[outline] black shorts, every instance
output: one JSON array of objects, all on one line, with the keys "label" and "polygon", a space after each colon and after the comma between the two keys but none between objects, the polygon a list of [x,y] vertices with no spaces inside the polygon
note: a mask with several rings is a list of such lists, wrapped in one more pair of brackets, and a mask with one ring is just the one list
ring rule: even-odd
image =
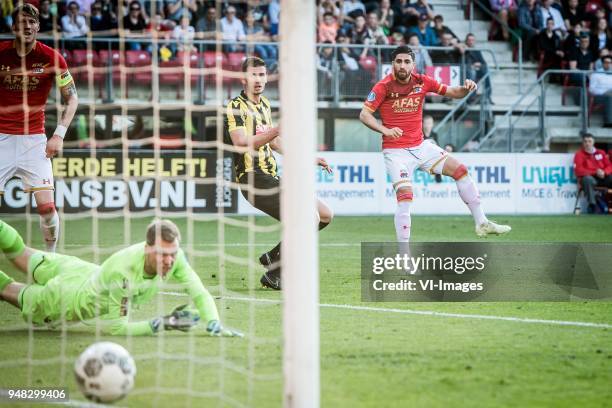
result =
[{"label": "black shorts", "polygon": [[[243,174],[237,181],[245,188],[241,188],[241,192],[247,201],[256,208],[276,219],[280,221],[280,178],[261,172],[256,171]],[[249,184],[259,190],[270,190],[256,195],[248,190]]]}]

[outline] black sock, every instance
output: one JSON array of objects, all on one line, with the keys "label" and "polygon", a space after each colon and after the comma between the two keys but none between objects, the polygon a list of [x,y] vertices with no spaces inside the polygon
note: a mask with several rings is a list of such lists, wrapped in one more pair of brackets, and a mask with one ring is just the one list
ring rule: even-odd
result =
[{"label": "black sock", "polygon": [[329,223],[319,222],[319,231],[323,229],[329,225]]},{"label": "black sock", "polygon": [[267,253],[270,259],[273,263],[278,262],[280,261],[281,251],[281,242],[279,242],[276,246]]}]

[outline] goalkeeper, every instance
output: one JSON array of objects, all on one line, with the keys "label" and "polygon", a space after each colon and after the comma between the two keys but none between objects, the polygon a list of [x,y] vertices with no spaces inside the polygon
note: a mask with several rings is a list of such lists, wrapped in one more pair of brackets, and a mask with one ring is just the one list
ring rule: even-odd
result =
[{"label": "goalkeeper", "polygon": [[[25,246],[22,238],[15,229],[0,220],[0,250],[24,273],[30,274],[34,283],[30,285],[17,282],[0,270],[0,295],[1,299],[19,308],[24,319],[36,325],[48,324],[52,325],[65,321],[88,321],[99,317],[104,333],[116,335],[151,335],[163,330],[178,330],[187,331],[201,320],[206,323],[207,332],[212,335],[241,336],[238,332],[225,329],[219,324],[219,315],[213,299],[187,261],[185,254],[179,247],[180,233],[175,224],[167,220],[154,220],[147,229],[145,241],[114,253],[100,266],[72,256],[42,252]],[[173,281],[184,287],[198,311],[193,311],[183,306],[176,309],[169,315],[145,321],[129,322],[130,305],[146,303],[156,295],[161,284]]]}]

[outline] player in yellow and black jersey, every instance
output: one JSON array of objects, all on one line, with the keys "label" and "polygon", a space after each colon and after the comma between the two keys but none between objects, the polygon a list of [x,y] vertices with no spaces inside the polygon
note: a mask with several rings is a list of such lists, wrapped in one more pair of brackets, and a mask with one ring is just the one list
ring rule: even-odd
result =
[{"label": "player in yellow and black jersey", "polygon": [[[282,153],[279,129],[273,125],[269,100],[262,95],[267,81],[267,69],[264,61],[256,57],[248,57],[243,61],[242,68],[244,76],[241,80],[244,88],[240,95],[232,99],[227,105],[225,123],[225,131],[235,149],[234,156],[236,174],[243,196],[256,208],[280,221],[280,180],[277,174],[277,165],[271,150]],[[259,261],[266,267],[267,271],[260,280],[263,286],[279,290],[281,289],[280,252],[281,242],[273,249],[261,255]],[[331,210],[320,199],[318,202],[319,228],[322,229],[330,223],[333,217]],[[330,173],[331,169],[324,159],[320,158],[318,164]]]}]

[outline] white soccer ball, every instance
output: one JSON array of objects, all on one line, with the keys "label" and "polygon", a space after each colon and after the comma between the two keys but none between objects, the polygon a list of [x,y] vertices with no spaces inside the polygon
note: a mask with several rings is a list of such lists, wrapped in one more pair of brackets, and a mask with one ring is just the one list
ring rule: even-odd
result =
[{"label": "white soccer ball", "polygon": [[133,359],[127,350],[120,345],[110,342],[98,342],[88,347],[79,357],[76,361],[74,367],[75,378],[80,389],[84,396],[90,400],[97,402],[110,403],[121,399],[127,395],[133,387],[136,373],[136,366]]}]

